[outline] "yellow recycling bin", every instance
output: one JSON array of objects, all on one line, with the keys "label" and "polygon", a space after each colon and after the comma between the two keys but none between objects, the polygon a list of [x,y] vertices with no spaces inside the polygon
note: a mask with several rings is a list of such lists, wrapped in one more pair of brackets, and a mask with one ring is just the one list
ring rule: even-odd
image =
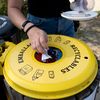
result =
[{"label": "yellow recycling bin", "polygon": [[0,39],[0,99],[2,100],[6,100],[7,98],[7,92],[5,91],[5,87],[4,83],[3,79],[4,81],[3,72],[3,67],[6,56],[9,52],[15,45],[15,44],[11,42],[7,42],[6,40],[6,42],[2,39]]},{"label": "yellow recycling bin", "polygon": [[[49,35],[48,38],[48,44],[50,49],[48,54],[51,54],[52,58],[45,62],[42,61],[40,55],[41,57],[41,55],[31,48],[29,40],[26,40],[18,44],[7,54],[4,65],[3,73],[6,81],[9,86],[20,94],[27,97],[31,98],[42,99],[48,99],[52,100],[56,99],[67,98],[78,94],[90,86],[94,81],[96,77],[98,70],[98,66],[97,61],[91,49],[83,42],[79,40],[70,37],[59,35]],[[22,100],[24,99],[19,99]]]}]

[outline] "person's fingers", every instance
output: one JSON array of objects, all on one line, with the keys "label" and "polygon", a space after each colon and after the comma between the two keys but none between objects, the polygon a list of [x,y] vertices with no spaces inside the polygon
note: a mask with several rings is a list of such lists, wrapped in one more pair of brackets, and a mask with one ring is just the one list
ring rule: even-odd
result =
[{"label": "person's fingers", "polygon": [[48,39],[47,37],[41,37],[40,40],[41,45],[44,49],[48,49],[48,43],[47,45]]},{"label": "person's fingers", "polygon": [[44,53],[44,49],[41,45],[40,41],[36,41],[36,48],[38,52],[43,53]]},{"label": "person's fingers", "polygon": [[34,28],[30,30],[27,34],[31,42],[32,47],[33,49],[39,51],[37,52],[44,53],[46,48],[47,49],[48,49],[47,40],[48,42],[48,37],[46,33],[47,32],[45,32],[42,30],[36,27],[34,27]]},{"label": "person's fingers", "polygon": [[32,40],[31,45],[33,50],[37,50],[35,41],[33,42]]},{"label": "person's fingers", "polygon": [[[47,45],[45,42],[41,42],[40,39],[35,39],[37,40],[33,39],[35,40],[31,40],[31,45],[33,50],[37,50],[36,51],[41,53],[45,53],[45,49],[47,49],[47,46],[44,46]],[[45,44],[45,45],[41,45],[41,44]]]}]

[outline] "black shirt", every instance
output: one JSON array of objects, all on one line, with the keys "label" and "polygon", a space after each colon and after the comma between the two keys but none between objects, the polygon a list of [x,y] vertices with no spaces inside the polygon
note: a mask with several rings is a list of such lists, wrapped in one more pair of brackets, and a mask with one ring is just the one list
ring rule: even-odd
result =
[{"label": "black shirt", "polygon": [[35,16],[42,17],[55,17],[60,16],[60,13],[66,11],[70,10],[70,4],[69,0],[28,0],[28,12],[33,15]]}]

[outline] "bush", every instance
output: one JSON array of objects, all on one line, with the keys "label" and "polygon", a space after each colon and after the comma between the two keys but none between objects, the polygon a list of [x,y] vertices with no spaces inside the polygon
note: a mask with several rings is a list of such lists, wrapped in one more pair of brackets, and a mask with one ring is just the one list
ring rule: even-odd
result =
[{"label": "bush", "polygon": [[7,0],[0,0],[0,15],[7,15]]},{"label": "bush", "polygon": [[[0,0],[0,15],[7,15],[7,0]],[[27,0],[25,0],[24,2],[23,11],[23,12],[26,16],[27,10],[27,4],[26,6]]]}]

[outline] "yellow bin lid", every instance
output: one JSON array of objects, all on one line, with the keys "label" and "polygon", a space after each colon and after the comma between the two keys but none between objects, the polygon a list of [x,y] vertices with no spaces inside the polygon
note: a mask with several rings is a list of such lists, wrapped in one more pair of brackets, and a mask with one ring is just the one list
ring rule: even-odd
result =
[{"label": "yellow bin lid", "polygon": [[29,40],[26,40],[20,43],[13,48],[7,56],[5,61],[4,68],[3,73],[4,71],[4,76],[9,85],[14,89],[20,93],[29,97],[41,99],[58,99],[71,96],[76,94],[80,92],[86,88],[92,83],[96,76],[98,68],[97,62],[95,57],[93,53],[86,44],[81,41],[70,37],[59,35],[49,35],[48,37],[49,41],[48,43],[49,47],[51,47],[59,49],[61,51],[62,55],[58,60],[51,63],[45,63],[40,61],[36,59],[36,51],[32,50]]}]

